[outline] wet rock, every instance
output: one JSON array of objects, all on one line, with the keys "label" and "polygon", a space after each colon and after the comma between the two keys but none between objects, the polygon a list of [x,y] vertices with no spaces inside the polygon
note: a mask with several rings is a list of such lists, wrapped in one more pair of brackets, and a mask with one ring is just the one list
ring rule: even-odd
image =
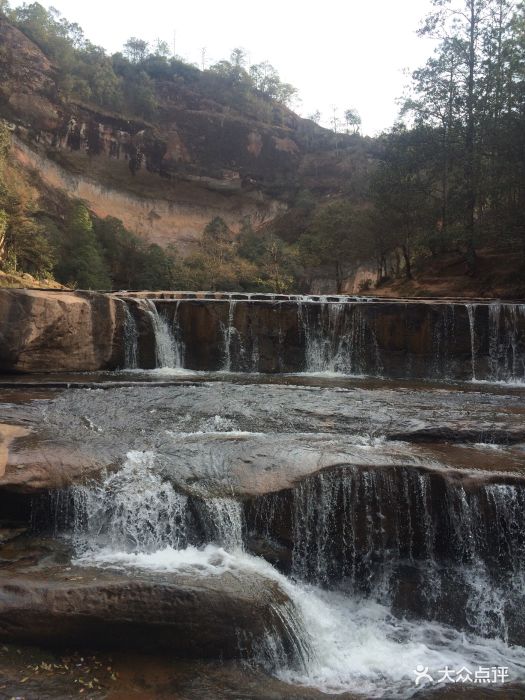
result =
[{"label": "wet rock", "polygon": [[[245,498],[291,488],[307,476],[339,466],[353,466],[365,469],[407,467],[446,474],[447,478],[465,481],[510,481],[522,479],[525,472],[525,454],[519,441],[524,435],[525,408],[520,394],[467,392],[424,389],[308,387],[251,384],[248,398],[245,384],[211,382],[187,383],[165,387],[148,385],[66,390],[35,401],[3,406],[0,417],[5,423],[31,432],[11,439],[0,488],[26,493],[62,488],[97,477],[101,471],[119,467],[130,450],[149,451],[156,455],[156,466],[180,491],[199,496],[235,496]],[[469,444],[457,441],[463,436]]]},{"label": "wet rock", "polygon": [[23,494],[29,494],[54,489],[63,489],[77,483],[96,478],[103,469],[118,467],[121,460],[120,454],[108,448],[94,447],[91,451],[89,445],[80,445],[73,443],[62,442],[58,439],[47,442],[30,441],[34,444],[21,442],[10,450],[5,469],[0,479],[0,489]]},{"label": "wet rock", "polygon": [[268,632],[273,631],[281,635],[285,645],[290,642],[289,635],[279,615],[279,608],[289,604],[288,598],[276,583],[256,574],[239,571],[217,575],[158,574],[149,576],[143,572],[130,575],[123,573],[72,567],[58,569],[39,566],[22,571],[5,566],[0,571],[0,640],[49,646],[133,649],[150,653],[166,650],[182,657],[215,658],[236,658],[252,652]]}]

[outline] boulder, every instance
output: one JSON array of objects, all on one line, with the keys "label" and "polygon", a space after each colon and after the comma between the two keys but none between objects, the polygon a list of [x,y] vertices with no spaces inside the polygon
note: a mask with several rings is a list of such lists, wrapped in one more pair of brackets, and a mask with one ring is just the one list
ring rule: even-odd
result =
[{"label": "boulder", "polygon": [[123,303],[106,295],[89,292],[68,292],[21,289],[6,289],[0,291],[0,368],[5,372],[38,372],[91,371],[105,369],[114,369],[123,364],[123,334],[124,312]]},{"label": "boulder", "polygon": [[282,617],[282,607],[290,605],[290,601],[277,582],[256,573],[237,570],[216,575],[129,573],[77,567],[46,567],[38,564],[34,568],[20,571],[7,566],[0,570],[0,640],[40,645],[94,648],[133,649],[151,653],[165,650],[181,657],[208,658],[235,658],[251,653],[270,631],[277,633],[288,647],[293,644]]}]

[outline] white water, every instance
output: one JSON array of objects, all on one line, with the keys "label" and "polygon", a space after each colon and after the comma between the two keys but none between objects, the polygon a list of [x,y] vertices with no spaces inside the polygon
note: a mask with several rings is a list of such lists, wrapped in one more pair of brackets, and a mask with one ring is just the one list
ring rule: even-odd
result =
[{"label": "white water", "polygon": [[[282,680],[296,685],[313,686],[326,693],[350,692],[370,698],[410,698],[418,691],[414,683],[416,666],[422,665],[437,679],[446,666],[457,671],[465,667],[475,672],[479,666],[509,667],[509,682],[525,678],[525,648],[510,647],[500,639],[487,639],[464,633],[445,625],[424,620],[403,620],[394,616],[388,606],[359,595],[326,590],[284,576],[267,562],[244,551],[242,509],[238,501],[224,497],[203,501],[208,543],[200,548],[187,543],[187,498],[178,493],[156,473],[154,453],[130,452],[122,469],[110,475],[99,486],[77,487],[74,492],[77,517],[75,523],[76,538],[80,545],[74,564],[115,569],[139,570],[150,573],[181,574],[197,577],[255,575],[273,580],[289,597],[292,606],[276,607],[294,637],[297,659],[295,663],[285,662],[280,641],[270,631],[261,651],[261,659]],[[489,487],[491,498],[497,506],[499,518],[512,522],[512,514],[518,506],[514,487]],[[470,568],[471,585],[479,585],[479,604],[469,612],[478,616],[488,607],[496,612],[498,605],[482,573]],[[329,535],[329,504],[331,492],[329,488],[319,495],[318,530],[320,540]],[[298,528],[311,526],[306,511],[298,522]],[[209,427],[231,428],[231,424],[215,420]],[[466,502],[460,518],[464,522],[470,508]],[[367,480],[368,498],[372,497],[374,483]],[[324,567],[322,547],[318,565]],[[457,536],[472,538],[468,531]],[[427,523],[429,538],[432,531],[431,523]]]},{"label": "white water", "polygon": [[146,298],[145,302],[147,311],[151,319],[155,339],[156,361],[157,368],[182,368],[182,360],[180,350],[176,342],[171,329],[166,319],[161,316],[152,300]]},{"label": "white water", "polygon": [[124,309],[125,318],[124,329],[124,344],[125,354],[124,367],[127,369],[136,369],[138,366],[138,331],[136,322],[126,302],[122,302]]},{"label": "white water", "polygon": [[478,666],[504,666],[509,668],[511,681],[525,676],[525,648],[509,647],[500,640],[489,640],[467,635],[447,626],[420,620],[409,621],[396,618],[387,607],[365,599],[322,590],[316,587],[292,582],[261,558],[252,556],[240,550],[231,551],[210,544],[200,549],[193,547],[178,549],[169,546],[150,553],[126,552],[106,548],[79,558],[76,563],[121,569],[130,568],[152,572],[175,573],[197,576],[219,576],[227,572],[241,574],[253,573],[273,580],[288,594],[300,618],[305,639],[300,640],[301,647],[310,650],[306,670],[280,667],[275,674],[282,680],[294,684],[315,687],[326,693],[352,692],[370,698],[409,698],[418,690],[414,683],[416,666],[423,664],[436,679],[442,676],[439,672],[447,666],[458,671],[465,666],[474,672]]},{"label": "white water", "polygon": [[118,471],[107,476],[103,482],[82,486],[76,486],[72,489],[75,516],[74,534],[81,551],[88,550],[98,551],[100,547],[111,547],[118,551],[154,551],[169,542],[174,546],[185,546],[187,537],[186,524],[187,497],[176,492],[171,484],[162,480],[155,470],[155,455],[149,452],[130,452],[123,467]]}]

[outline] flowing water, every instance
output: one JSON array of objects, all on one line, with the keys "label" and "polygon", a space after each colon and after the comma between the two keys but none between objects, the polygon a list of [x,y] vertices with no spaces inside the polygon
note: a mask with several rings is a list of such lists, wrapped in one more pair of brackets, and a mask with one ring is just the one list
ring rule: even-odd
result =
[{"label": "flowing water", "polygon": [[[219,320],[216,335],[208,341],[220,349],[214,367],[206,366],[206,370],[255,373],[271,366],[271,371],[348,376],[366,376],[387,378],[392,376],[429,378],[451,381],[458,379],[525,384],[525,304],[502,302],[456,302],[420,305],[425,314],[406,324],[404,340],[399,337],[399,326],[394,333],[389,327],[392,322],[388,305],[378,300],[330,300],[305,297],[293,301],[240,299],[229,297],[228,301],[214,301]],[[156,350],[156,368],[198,370],[187,348],[193,347],[193,323],[179,321],[183,304],[195,303],[185,299],[167,300],[140,299],[131,303],[149,316]],[[134,317],[128,309],[124,328],[125,368],[136,369],[140,342]],[[291,333],[295,333],[296,353],[286,355]],[[267,317],[258,313],[263,304],[274,325],[268,329]],[[427,351],[421,349],[431,337]],[[429,333],[420,325],[429,326]]]},{"label": "flowing water", "polygon": [[[215,298],[199,321],[189,311],[202,308],[198,299],[124,299],[124,362],[129,372],[88,377],[74,387],[27,402],[2,404],[6,423],[33,425],[34,433],[23,457],[44,481],[55,454],[47,451],[56,443],[65,474],[71,450],[75,484],[34,498],[32,528],[65,546],[74,572],[114,572],[133,580],[200,588],[203,581],[214,601],[230,588],[247,596],[259,592],[269,606],[263,634],[254,639],[249,621],[235,630],[243,664],[251,664],[294,688],[314,688],[329,696],[407,698],[457,682],[476,689],[489,672],[491,688],[507,693],[502,681],[523,686],[525,678],[525,305],[496,302],[428,304],[422,316],[407,307],[401,329],[397,307],[386,309],[376,300],[306,298],[261,300]],[[201,371],[176,381],[168,375],[197,369]],[[414,331],[407,346],[398,339],[405,330]],[[430,356],[420,349],[430,342]]]},{"label": "flowing water", "polygon": [[[242,502],[232,498],[212,498],[194,503],[161,478],[155,468],[154,452],[129,452],[122,468],[99,482],[75,487],[61,498],[72,498],[72,510],[68,515],[76,550],[75,565],[123,570],[205,577],[254,574],[275,582],[292,603],[276,606],[295,642],[292,658],[285,651],[279,637],[270,628],[254,659],[286,683],[314,687],[331,694],[352,692],[364,697],[411,698],[418,690],[414,683],[416,668],[423,667],[436,680],[445,670],[505,667],[513,680],[525,678],[525,648],[509,645],[502,610],[508,599],[495,585],[499,568],[523,582],[525,490],[513,486],[487,485],[471,496],[460,486],[448,485],[443,503],[435,502],[431,477],[405,470],[397,481],[392,474],[345,469],[307,480],[293,491],[293,563],[289,577],[248,551]],[[469,590],[467,610],[474,623],[469,633],[432,619],[440,594],[439,584],[432,579],[432,568],[442,566],[445,559]],[[396,613],[391,584],[399,575],[394,566],[416,561],[430,565],[417,585],[424,590],[428,615],[405,618]],[[268,537],[286,505],[281,494],[260,499],[256,510]],[[445,554],[440,550],[438,529],[445,527],[436,508],[448,511],[451,543]],[[205,525],[197,535],[195,517]],[[490,510],[484,519],[482,504]]]},{"label": "flowing water", "polygon": [[146,310],[151,320],[155,343],[156,368],[179,368],[181,364],[180,352],[171,328],[167,320],[160,315],[153,301],[146,299],[144,302],[146,306]]}]

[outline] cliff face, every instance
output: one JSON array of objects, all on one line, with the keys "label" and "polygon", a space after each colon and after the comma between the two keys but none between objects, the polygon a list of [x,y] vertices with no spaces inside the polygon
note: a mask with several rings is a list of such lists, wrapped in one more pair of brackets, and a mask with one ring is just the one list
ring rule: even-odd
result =
[{"label": "cliff face", "polygon": [[[256,118],[211,101],[186,85],[157,83],[158,112],[154,123],[130,119],[67,100],[60,93],[56,69],[40,48],[6,20],[0,18],[0,115],[15,125],[13,155],[26,169],[36,169],[45,184],[85,201],[98,216],[117,216],[132,232],[163,245],[175,243],[183,249],[191,248],[210,219],[220,215],[235,232],[247,216],[256,228],[286,208],[286,194],[298,183],[298,173],[310,167],[307,155],[312,133],[324,131],[281,106],[265,123]],[[139,156],[135,176],[130,169],[130,159],[135,159]]]}]

